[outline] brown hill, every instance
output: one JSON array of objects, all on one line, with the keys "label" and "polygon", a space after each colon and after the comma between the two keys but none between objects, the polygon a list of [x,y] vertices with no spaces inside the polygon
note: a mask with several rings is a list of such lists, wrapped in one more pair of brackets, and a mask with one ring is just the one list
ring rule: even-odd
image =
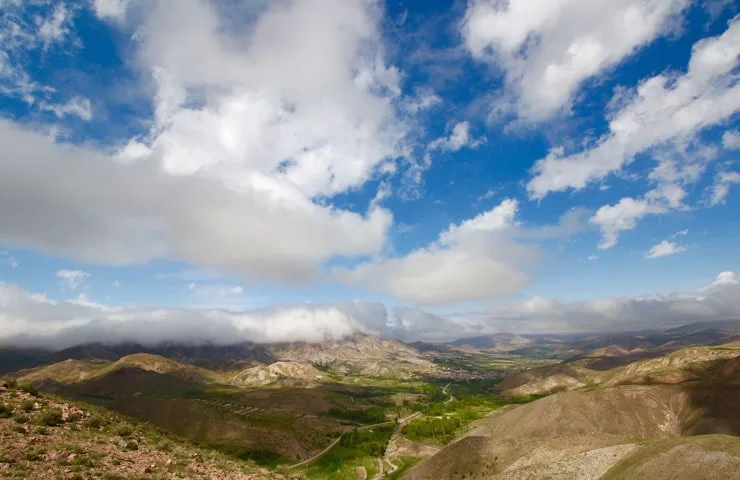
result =
[{"label": "brown hill", "polygon": [[[609,478],[678,478],[670,475],[654,476],[633,476],[623,473],[610,477],[611,472],[634,472],[633,468],[644,468],[646,472],[671,472],[668,465],[658,461],[662,452],[683,446],[705,467],[700,476],[683,478],[734,478],[723,476],[740,462],[740,438],[714,435],[716,441],[710,445],[704,442],[706,437],[682,437],[696,433],[713,433],[740,434],[740,390],[735,386],[707,384],[701,385],[665,385],[613,387],[591,391],[562,392],[525,405],[508,409],[480,422],[463,437],[416,467],[406,478],[416,479],[447,478],[489,478],[514,479],[525,478],[586,479]],[[712,451],[724,452],[717,457]],[[663,439],[671,440],[675,443],[665,443]]]},{"label": "brown hill", "polygon": [[279,474],[234,459],[209,449],[203,449],[146,425],[127,419],[108,411],[87,405],[81,406],[53,397],[33,397],[27,393],[0,387],[0,478],[151,478],[170,479],[183,478],[240,480],[282,478]]},{"label": "brown hill", "polygon": [[508,396],[540,395],[565,390],[572,390],[600,385],[605,387],[618,385],[655,383],[672,384],[705,378],[712,373],[715,365],[718,361],[731,359],[740,356],[740,348],[728,346],[718,347],[693,347],[681,349],[660,357],[636,361],[624,366],[605,371],[593,370],[584,366],[580,360],[532,369],[507,378],[499,384],[498,389]]},{"label": "brown hill", "polygon": [[320,343],[296,343],[275,345],[271,349],[274,355],[281,360],[324,365],[345,373],[351,373],[370,376],[384,376],[400,378],[408,378],[416,374],[427,373],[435,370],[434,365],[413,348],[401,342],[392,340],[384,340],[373,336],[357,333],[350,337],[337,341],[328,341]]},{"label": "brown hill", "polygon": [[157,373],[168,374],[199,383],[207,383],[221,379],[221,375],[201,368],[182,364],[173,360],[156,355],[139,353],[126,356],[112,363],[107,361],[95,360],[78,360],[70,359],[26,371],[19,372],[16,376],[23,380],[36,383],[46,380],[51,380],[61,383],[74,383],[106,375],[117,370],[127,368],[136,368]]},{"label": "brown hill", "polygon": [[263,386],[273,384],[299,386],[308,386],[313,385],[318,381],[327,379],[326,375],[314,367],[310,364],[294,362],[276,362],[266,366],[259,366],[244,370],[229,378],[228,383],[234,385],[254,387],[255,386]]}]

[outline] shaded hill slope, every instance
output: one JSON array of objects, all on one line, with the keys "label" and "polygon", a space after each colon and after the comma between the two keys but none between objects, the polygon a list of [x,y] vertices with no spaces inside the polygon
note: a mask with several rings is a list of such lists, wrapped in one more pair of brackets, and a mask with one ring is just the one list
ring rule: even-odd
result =
[{"label": "shaded hill slope", "polygon": [[[679,478],[671,475],[655,476],[631,476],[627,473],[606,477],[614,469],[621,468],[626,472],[634,472],[624,465],[634,464],[648,472],[659,471],[665,474],[667,466],[658,461],[662,453],[684,445],[704,468],[701,476],[681,478],[734,478],[723,476],[740,462],[740,438],[734,436],[714,435],[718,440],[710,446],[703,444],[705,436],[685,436],[694,434],[740,434],[740,389],[724,385],[708,385],[681,385],[625,386],[589,391],[562,392],[509,410],[481,421],[463,437],[420,464],[405,478],[418,479],[447,478],[499,478],[503,479],[538,478],[568,479],[627,478]],[[714,459],[714,450],[722,454]]]},{"label": "shaded hill slope", "polygon": [[[570,390],[599,385],[603,387],[630,384],[672,384],[722,375],[726,377],[734,375],[734,362],[725,362],[740,356],[740,348],[730,344],[717,347],[693,347],[681,349],[659,357],[633,362],[624,366],[605,371],[594,370],[587,367],[579,360],[555,365],[536,368],[508,377],[499,384],[498,389],[508,396],[539,395],[565,390]],[[716,365],[725,364],[727,371],[717,370]]]},{"label": "shaded hill slope", "polygon": [[24,392],[0,388],[0,438],[0,478],[106,478],[110,479],[141,478],[173,479],[178,478],[242,480],[284,478],[278,474],[181,440],[151,427],[89,405],[79,405],[53,397],[35,397]]}]

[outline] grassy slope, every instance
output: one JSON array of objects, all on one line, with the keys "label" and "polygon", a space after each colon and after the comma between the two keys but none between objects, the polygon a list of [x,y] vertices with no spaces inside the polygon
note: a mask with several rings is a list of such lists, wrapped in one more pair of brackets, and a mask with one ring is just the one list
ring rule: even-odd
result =
[{"label": "grassy slope", "polygon": [[106,479],[177,478],[270,479],[280,476],[245,462],[240,462],[212,450],[204,449],[147,425],[96,407],[84,404],[77,404],[51,396],[36,397],[22,391],[0,389],[0,477],[13,476],[29,478],[102,478]]}]

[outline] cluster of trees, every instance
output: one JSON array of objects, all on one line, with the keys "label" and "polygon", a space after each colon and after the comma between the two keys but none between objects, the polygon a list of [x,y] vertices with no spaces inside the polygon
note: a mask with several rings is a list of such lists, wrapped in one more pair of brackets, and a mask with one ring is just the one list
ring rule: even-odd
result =
[{"label": "cluster of trees", "polygon": [[409,439],[419,441],[430,439],[441,441],[445,443],[454,439],[457,430],[464,426],[464,422],[460,418],[456,417],[449,417],[426,419],[419,420],[412,422],[404,428],[404,433]]},{"label": "cluster of trees", "polygon": [[385,453],[388,443],[393,431],[393,427],[381,427],[376,429],[363,431],[355,430],[343,436],[340,445],[360,451],[367,455],[374,457],[382,457]]},{"label": "cluster of trees", "polygon": [[337,407],[333,407],[328,410],[328,415],[332,417],[355,422],[362,424],[374,424],[386,422],[385,412],[383,408],[379,407],[371,407],[364,409],[346,409]]}]

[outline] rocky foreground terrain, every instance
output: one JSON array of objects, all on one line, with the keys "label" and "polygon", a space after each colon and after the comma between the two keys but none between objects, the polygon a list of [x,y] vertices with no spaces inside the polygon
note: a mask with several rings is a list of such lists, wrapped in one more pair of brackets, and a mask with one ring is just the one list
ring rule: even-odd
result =
[{"label": "rocky foreground terrain", "polygon": [[105,410],[86,406],[77,406],[53,397],[41,396],[28,386],[9,388],[3,385],[0,389],[0,478],[59,479],[170,479],[179,478],[243,480],[288,478],[244,462],[239,462],[211,450],[205,450],[147,426],[135,423]]}]

